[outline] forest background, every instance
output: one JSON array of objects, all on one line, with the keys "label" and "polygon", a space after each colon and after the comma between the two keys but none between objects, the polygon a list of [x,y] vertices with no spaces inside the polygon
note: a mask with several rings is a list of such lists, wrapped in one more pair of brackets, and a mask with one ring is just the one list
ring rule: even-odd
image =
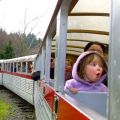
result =
[{"label": "forest background", "polygon": [[41,41],[40,37],[39,39],[37,38],[36,37],[33,33],[30,33],[26,35],[25,33],[18,33],[20,32],[14,33],[9,33],[9,34],[4,30],[1,27],[0,32],[0,59],[9,59],[11,58],[24,56],[28,55],[37,54],[37,52],[39,48]]}]

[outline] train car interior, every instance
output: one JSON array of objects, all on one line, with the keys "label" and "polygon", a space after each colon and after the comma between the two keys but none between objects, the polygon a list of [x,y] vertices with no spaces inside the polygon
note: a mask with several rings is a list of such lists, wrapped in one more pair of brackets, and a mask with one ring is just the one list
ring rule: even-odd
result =
[{"label": "train car interior", "polygon": [[[107,106],[108,102],[108,93],[86,92],[79,92],[78,94],[74,95],[70,93],[64,93],[64,90],[63,90],[65,82],[65,72],[66,60],[69,59],[72,61],[73,65],[78,56],[84,51],[84,48],[88,42],[97,41],[105,45],[105,53],[104,55],[107,62],[108,62],[108,52],[109,40],[110,18],[110,1],[108,0],[93,0],[91,5],[91,1],[87,0],[74,0],[72,1],[58,1],[54,12],[47,30],[43,39],[43,42],[40,48],[39,54],[38,55],[36,59],[36,68],[37,66],[37,61],[41,61],[40,66],[41,76],[41,80],[45,79],[46,84],[47,83],[57,91],[58,96],[60,96],[67,100],[67,101],[72,102],[73,106],[74,106],[84,111],[90,118],[92,118],[96,119],[99,115],[99,119],[107,119],[107,115],[108,110]],[[55,54],[54,62],[55,62],[54,78],[50,79],[51,54]],[[58,107],[59,109],[59,104]]]}]

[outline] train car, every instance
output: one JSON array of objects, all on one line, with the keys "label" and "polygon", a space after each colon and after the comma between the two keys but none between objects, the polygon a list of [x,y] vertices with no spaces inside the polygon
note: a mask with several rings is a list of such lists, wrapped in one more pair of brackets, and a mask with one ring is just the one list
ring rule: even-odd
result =
[{"label": "train car", "polygon": [[[120,7],[120,2],[117,0],[79,0],[58,0],[52,16],[41,45],[40,48],[39,53],[30,59],[31,56],[18,58],[7,60],[0,61],[1,66],[0,77],[0,84],[15,92],[17,94],[35,106],[36,118],[38,120],[95,120],[119,120],[120,116],[119,112],[120,110],[120,98],[119,94],[120,90],[119,88],[120,82],[120,77],[119,70],[120,66],[119,62],[120,60],[119,53],[120,39],[119,29],[120,29],[119,25],[120,13],[119,15]],[[97,92],[81,91],[77,94],[67,93],[64,91],[64,87],[66,80],[66,61],[72,60],[73,64],[78,56],[83,52],[85,47],[87,43],[92,41],[97,41],[102,43],[105,47],[105,56],[108,66],[108,92]],[[31,61],[30,64],[34,61],[34,67],[35,71],[40,71],[40,78],[36,81],[31,80],[31,74],[28,73],[28,62]],[[52,64],[55,64],[53,72],[51,68]],[[50,75],[52,71],[52,76]],[[31,73],[31,69],[29,72]]]},{"label": "train car", "polygon": [[[74,120],[72,119],[79,120],[105,120],[109,119],[108,114],[109,109],[108,104],[109,92],[91,92],[87,91],[76,93],[78,94],[66,93],[64,92],[65,78],[65,74],[66,60],[69,59],[73,60],[74,63],[76,59],[84,50],[85,45],[92,41],[97,41],[103,43],[106,49],[105,54],[106,61],[108,62],[108,46],[111,40],[109,35],[110,31],[111,20],[110,16],[111,10],[111,1],[107,0],[91,0],[93,1],[87,0],[57,0],[56,7],[52,16],[50,23],[43,39],[43,41],[38,54],[35,61],[35,68],[40,71],[40,79],[34,85],[35,90],[34,91],[34,103],[36,111],[37,120]],[[50,74],[51,76],[51,59],[54,53],[55,59],[54,57],[55,65],[54,76],[51,80]],[[38,65],[40,66],[38,69]]]},{"label": "train car", "polygon": [[1,85],[2,85],[15,93],[33,105],[33,81],[31,77],[32,71],[32,66],[34,66],[34,60],[36,56],[37,55],[28,55],[30,56],[25,56],[11,59],[3,60],[0,61],[1,66],[0,77],[1,77],[0,80]]}]

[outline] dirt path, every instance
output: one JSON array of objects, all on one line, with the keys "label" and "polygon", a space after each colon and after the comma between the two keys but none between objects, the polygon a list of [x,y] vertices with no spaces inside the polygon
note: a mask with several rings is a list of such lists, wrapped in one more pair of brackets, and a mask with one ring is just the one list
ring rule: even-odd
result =
[{"label": "dirt path", "polygon": [[0,99],[4,101],[12,106],[10,110],[11,115],[4,119],[7,120],[36,120],[35,117],[34,106],[33,106],[18,96],[12,92],[5,88],[1,86],[0,87]]}]

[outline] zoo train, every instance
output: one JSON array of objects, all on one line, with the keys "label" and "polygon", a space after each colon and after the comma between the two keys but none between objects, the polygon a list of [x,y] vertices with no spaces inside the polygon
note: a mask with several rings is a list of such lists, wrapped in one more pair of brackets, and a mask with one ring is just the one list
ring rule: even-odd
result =
[{"label": "zoo train", "polygon": [[[119,120],[120,116],[119,112],[120,110],[120,91],[119,87],[120,83],[120,54],[119,56],[120,36],[119,32],[120,30],[120,13],[119,15],[120,7],[120,2],[117,0],[91,0],[57,0],[56,5],[52,16],[47,29],[38,53],[37,55],[32,55],[0,61],[1,70],[0,73],[0,85],[2,85],[14,92],[30,103],[35,106],[36,118],[38,120],[100,120]],[[106,56],[105,56],[108,61],[108,84],[109,92],[102,93],[98,92],[80,92],[76,94],[68,93],[64,93],[65,75],[65,64],[67,59],[74,60],[82,53],[85,46],[89,41],[98,41],[102,43],[107,47],[109,44],[109,50],[106,49]],[[50,76],[50,69],[52,56],[56,57],[55,58],[55,70],[53,79]],[[34,81],[31,76],[33,68],[36,71],[40,71],[40,77],[38,81]]]}]

